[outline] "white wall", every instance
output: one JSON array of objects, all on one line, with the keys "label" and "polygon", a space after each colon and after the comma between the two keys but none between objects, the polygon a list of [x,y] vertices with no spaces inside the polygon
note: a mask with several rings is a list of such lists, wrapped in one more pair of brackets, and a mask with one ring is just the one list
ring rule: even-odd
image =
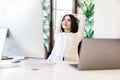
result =
[{"label": "white wall", "polygon": [[[4,54],[15,55],[23,55],[33,57],[44,57],[43,39],[42,26],[42,21],[41,4],[41,0],[0,0],[0,27],[8,27],[10,30],[10,37],[5,41],[7,42],[5,46],[4,53]],[[27,39],[28,41],[25,40]]]},{"label": "white wall", "polygon": [[94,37],[97,38],[120,38],[120,0],[95,0],[95,22],[94,26],[95,30],[95,34]]}]

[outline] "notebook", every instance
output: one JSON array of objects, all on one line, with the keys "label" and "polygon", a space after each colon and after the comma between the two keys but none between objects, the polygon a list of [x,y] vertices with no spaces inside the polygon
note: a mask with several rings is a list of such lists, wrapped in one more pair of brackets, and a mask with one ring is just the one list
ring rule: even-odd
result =
[{"label": "notebook", "polygon": [[78,66],[78,69],[83,70],[89,70],[104,69],[120,69],[120,39],[99,39],[85,38],[87,39],[83,39],[82,42],[80,52],[80,58]]}]

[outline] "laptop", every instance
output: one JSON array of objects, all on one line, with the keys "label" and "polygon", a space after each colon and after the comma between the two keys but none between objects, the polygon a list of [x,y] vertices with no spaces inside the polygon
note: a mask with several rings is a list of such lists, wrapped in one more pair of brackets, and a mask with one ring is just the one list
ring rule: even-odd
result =
[{"label": "laptop", "polygon": [[80,58],[78,66],[78,69],[83,70],[91,70],[106,69],[120,69],[120,39],[99,39],[85,38],[87,39],[83,39],[82,42],[80,52]]}]

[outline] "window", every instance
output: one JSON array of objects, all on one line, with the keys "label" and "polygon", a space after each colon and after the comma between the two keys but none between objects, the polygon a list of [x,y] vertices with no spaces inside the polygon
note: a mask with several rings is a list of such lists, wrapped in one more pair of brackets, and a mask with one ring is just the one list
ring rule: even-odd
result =
[{"label": "window", "polygon": [[54,34],[54,31],[57,25],[58,26],[59,26],[59,22],[61,21],[60,19],[66,14],[70,14],[74,12],[76,10],[73,8],[76,8],[74,4],[77,0],[42,0],[42,4],[43,16],[43,25],[44,39],[44,43],[47,48],[49,52],[51,52],[53,44],[53,40],[54,36],[53,38]]},{"label": "window", "polygon": [[[57,26],[59,26],[59,22],[60,22],[62,17],[66,14],[71,14],[72,12],[72,10],[73,0],[53,0],[53,24],[54,28]],[[69,1],[69,5],[68,3]]]}]

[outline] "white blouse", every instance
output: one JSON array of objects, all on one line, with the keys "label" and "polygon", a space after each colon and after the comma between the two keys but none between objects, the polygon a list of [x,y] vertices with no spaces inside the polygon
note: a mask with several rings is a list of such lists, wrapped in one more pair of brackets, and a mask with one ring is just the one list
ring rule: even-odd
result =
[{"label": "white blouse", "polygon": [[48,58],[49,61],[58,62],[63,60],[63,56],[64,58],[64,60],[67,61],[78,61],[79,59],[78,50],[78,46],[83,37],[85,24],[85,16],[81,15],[79,15],[78,18],[80,22],[79,27],[79,29],[77,33],[71,33],[73,32],[68,33],[60,32],[60,28],[56,28],[55,39],[55,44],[51,54]]}]

